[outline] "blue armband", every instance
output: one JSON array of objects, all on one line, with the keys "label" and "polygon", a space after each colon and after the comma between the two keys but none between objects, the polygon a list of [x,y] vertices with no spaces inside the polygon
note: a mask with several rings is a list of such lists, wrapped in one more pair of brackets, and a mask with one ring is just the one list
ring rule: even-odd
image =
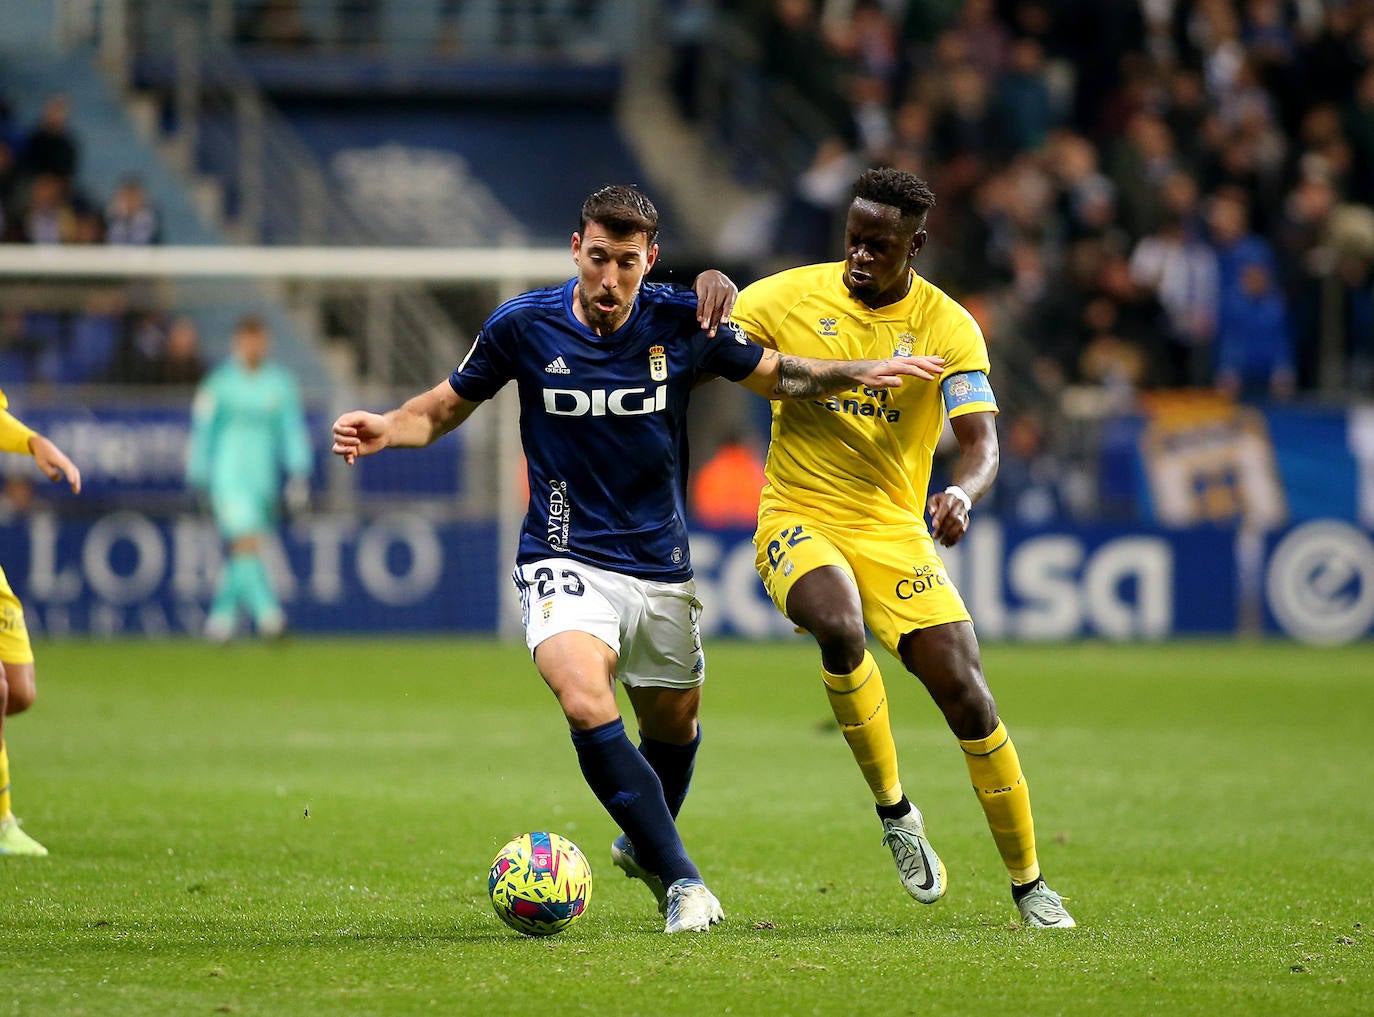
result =
[{"label": "blue armband", "polygon": [[976,405],[984,405],[994,411],[998,410],[996,400],[985,372],[979,371],[959,373],[943,378],[941,384],[947,415],[960,408]]}]

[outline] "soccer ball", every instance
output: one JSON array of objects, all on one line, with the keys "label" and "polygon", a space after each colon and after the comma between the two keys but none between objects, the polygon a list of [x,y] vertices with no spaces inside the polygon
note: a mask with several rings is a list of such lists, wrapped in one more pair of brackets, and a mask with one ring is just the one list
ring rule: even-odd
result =
[{"label": "soccer ball", "polygon": [[591,898],[592,876],[588,861],[575,844],[563,836],[547,832],[529,832],[516,837],[503,846],[494,859],[489,876],[489,892],[495,913],[510,927],[523,934],[533,936],[553,935],[571,926],[584,912]]}]

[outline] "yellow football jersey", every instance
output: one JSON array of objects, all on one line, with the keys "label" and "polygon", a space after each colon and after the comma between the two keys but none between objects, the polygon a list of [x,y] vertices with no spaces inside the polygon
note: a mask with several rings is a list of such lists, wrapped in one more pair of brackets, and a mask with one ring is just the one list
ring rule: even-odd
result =
[{"label": "yellow football jersey", "polygon": [[850,295],[843,282],[844,262],[806,266],[772,275],[743,289],[734,307],[731,318],[756,340],[785,354],[834,359],[879,359],[897,355],[939,355],[946,361],[940,382],[908,378],[895,391],[858,388],[818,401],[786,399],[773,402],[772,430],[760,510],[796,509],[850,528],[923,520],[934,451],[944,425],[946,390],[951,398],[950,416],[998,409],[990,389],[953,376],[990,370],[986,344],[977,323],[959,303],[913,272],[909,293],[898,302],[874,310]]}]

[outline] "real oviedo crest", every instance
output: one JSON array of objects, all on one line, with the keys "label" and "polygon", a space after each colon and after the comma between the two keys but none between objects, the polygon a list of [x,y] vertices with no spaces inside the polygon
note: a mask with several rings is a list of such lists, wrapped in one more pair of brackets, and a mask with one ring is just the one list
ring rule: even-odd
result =
[{"label": "real oviedo crest", "polygon": [[649,348],[649,359],[650,375],[652,380],[658,382],[666,381],[668,377],[667,361],[665,347],[661,345],[654,345]]}]

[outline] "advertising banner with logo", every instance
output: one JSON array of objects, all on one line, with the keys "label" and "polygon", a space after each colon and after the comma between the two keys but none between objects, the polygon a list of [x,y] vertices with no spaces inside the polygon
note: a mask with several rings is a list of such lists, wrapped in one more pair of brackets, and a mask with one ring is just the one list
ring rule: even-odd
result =
[{"label": "advertising banner with logo", "polygon": [[[1004,526],[996,520],[983,518],[957,547],[941,551],[951,578],[962,593],[983,639],[1066,640],[1087,637],[1115,640],[1160,639],[1175,635],[1231,634],[1238,628],[1238,589],[1234,530],[1205,527],[1176,531],[1149,531],[1107,526],[1041,530]],[[754,551],[748,532],[699,533],[693,535],[693,556],[705,631],[754,637],[790,634],[793,628],[772,605],[754,570]],[[895,589],[894,597],[911,591]]]},{"label": "advertising banner with logo", "polygon": [[[1025,530],[984,517],[944,559],[985,640],[1158,640],[1178,636],[1230,636],[1254,618],[1267,632],[1315,643],[1345,643],[1374,635],[1374,533],[1341,520],[1315,520],[1252,542],[1225,528],[1154,530],[1106,526]],[[516,598],[495,523],[451,523],[414,510],[366,517],[319,515],[287,524],[266,554],[294,631],[344,634],[376,632],[497,633],[503,600]],[[224,550],[212,524],[197,515],[162,517],[127,510],[76,518],[45,511],[0,523],[0,559],[36,633],[49,635],[158,636],[200,632]],[[772,606],[756,574],[750,532],[698,530],[691,536],[704,635],[770,638],[794,635],[791,624]],[[915,595],[914,586],[892,594]]]},{"label": "advertising banner with logo", "polygon": [[1343,644],[1374,635],[1374,533],[1338,519],[1318,519],[1269,538],[1264,574],[1264,593],[1268,629],[1314,644]]},{"label": "advertising banner with logo", "polygon": [[[419,512],[398,512],[367,518],[317,516],[288,524],[264,550],[273,582],[283,598],[292,631],[349,634],[376,632],[494,632],[497,625],[497,536],[495,524],[438,522]],[[88,518],[70,518],[42,512],[0,525],[0,563],[23,603],[30,629],[47,635],[156,636],[201,632],[224,551],[214,525],[200,516],[157,517],[129,510]]]},{"label": "advertising banner with logo", "polygon": [[[142,507],[154,502],[164,508],[176,500],[187,501],[185,474],[191,427],[188,405],[144,406],[102,402],[91,405],[27,406],[14,410],[28,425],[49,437],[81,467],[83,482],[82,505],[94,502]],[[408,450],[404,457],[378,457],[352,476],[360,495],[388,498],[426,497],[450,498],[463,494],[465,435],[456,434],[430,447]],[[312,490],[322,491],[329,457],[325,442],[332,417],[321,408],[312,408],[307,414],[309,433],[317,437]],[[0,473],[43,480],[31,460],[11,455],[0,460]],[[74,497],[56,485],[43,491],[47,499],[63,501]]]}]

